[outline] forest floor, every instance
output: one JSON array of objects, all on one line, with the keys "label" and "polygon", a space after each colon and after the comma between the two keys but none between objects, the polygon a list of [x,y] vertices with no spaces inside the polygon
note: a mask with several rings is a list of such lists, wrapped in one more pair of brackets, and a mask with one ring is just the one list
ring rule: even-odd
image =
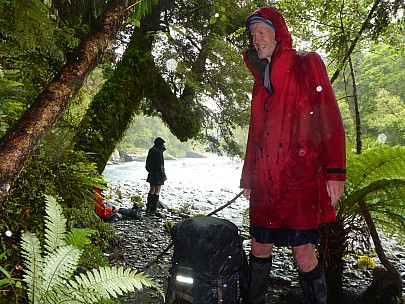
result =
[{"label": "forest floor", "polygon": [[[230,199],[235,194],[225,191],[202,191],[198,189],[167,187],[161,197],[165,203],[159,210],[161,217],[153,216],[148,218],[142,210],[139,220],[124,220],[112,223],[117,235],[106,254],[111,265],[128,267],[142,271],[159,285],[163,292],[166,292],[173,251],[173,247],[162,253],[171,244],[170,229],[172,225],[190,216],[207,214]],[[374,252],[370,252],[363,243],[350,242],[351,251],[344,257],[343,292],[338,298],[328,299],[328,304],[388,304],[393,303],[385,299],[376,298],[371,289],[373,278],[372,269],[365,269],[359,268],[357,260],[360,255],[371,256],[378,266],[382,266]],[[283,304],[302,304],[302,294],[298,284],[297,271],[289,248],[281,247],[273,249],[273,264],[270,275],[269,288],[266,297],[266,303]],[[148,191],[147,184],[126,181],[110,183],[108,196],[111,203],[119,207],[128,208],[132,207],[131,196],[138,195],[142,196]],[[225,218],[236,224],[244,241],[244,249],[248,255],[250,249],[249,238],[247,230],[243,223],[244,212],[248,203],[243,199],[238,199],[215,215],[221,218]],[[382,238],[387,256],[401,275],[403,284],[403,295],[405,295],[405,249],[392,238]],[[120,297],[121,303],[154,304],[164,304],[164,298],[154,288],[142,288],[144,289]],[[119,200],[116,193],[120,193]]]},{"label": "forest floor", "polygon": [[[173,248],[168,249],[166,253],[161,254],[171,243],[169,231],[171,226],[166,223],[179,220],[178,214],[174,215],[168,212],[162,217],[151,217],[143,216],[137,220],[120,221],[113,224],[120,238],[117,238],[117,243],[112,246],[108,256],[110,263],[116,266],[130,267],[142,271],[157,282],[164,292],[166,291]],[[297,280],[297,273],[289,249],[281,248],[275,248],[273,266],[269,283],[269,288],[266,298],[266,303],[283,304],[301,304],[303,299]],[[340,304],[388,304],[387,300],[378,300],[368,295],[368,288],[371,284],[372,278],[371,270],[357,270],[349,269],[345,271],[343,293],[339,298],[333,299],[333,303]],[[136,303],[161,304],[165,301],[154,288],[144,288],[143,289],[120,297],[121,303]]]}]

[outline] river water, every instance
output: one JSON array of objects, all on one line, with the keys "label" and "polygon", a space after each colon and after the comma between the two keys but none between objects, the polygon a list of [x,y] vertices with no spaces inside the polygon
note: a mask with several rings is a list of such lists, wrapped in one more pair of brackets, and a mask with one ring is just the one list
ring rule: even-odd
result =
[{"label": "river water", "polygon": [[[211,155],[204,158],[183,158],[171,160],[165,160],[165,168],[167,180],[161,189],[160,200],[165,206],[180,209],[187,209],[187,211],[195,214],[208,213],[225,204],[236,196],[241,190],[239,186],[240,177],[243,163],[240,159],[236,159]],[[146,196],[150,185],[146,182],[147,172],[145,168],[145,162],[137,161],[131,161],[107,166],[103,173],[104,178],[109,184],[109,191],[112,193],[119,191],[123,194],[123,198],[112,203],[121,207],[128,207],[130,204],[130,196],[136,194],[141,195],[144,202],[146,201]],[[232,204],[217,215],[228,219],[240,226],[242,222],[242,213],[248,208],[248,202],[243,198],[239,198]]]},{"label": "river water", "polygon": [[[173,186],[184,186],[191,187],[205,191],[209,190],[214,191],[222,190],[233,191],[238,191],[242,165],[241,159],[234,159],[226,157],[213,156],[209,156],[204,158],[183,158],[171,160],[165,160],[165,167],[167,178],[164,188],[169,188]],[[103,173],[104,178],[108,181],[125,181],[142,182],[146,183],[147,172],[145,168],[145,162],[135,161],[111,165],[107,165]]]},{"label": "river water", "polygon": [[[206,158],[184,158],[173,160],[165,160],[165,167],[168,179],[162,188],[160,200],[165,206],[189,211],[191,214],[207,214],[230,201],[240,192],[239,183],[243,162],[239,160],[226,157],[210,156]],[[108,186],[112,202],[120,207],[128,207],[132,205],[130,197],[135,194],[141,195],[144,203],[150,186],[146,181],[147,173],[144,162],[135,161],[106,166],[103,175],[108,184]],[[403,281],[403,294],[405,297],[405,254],[402,246],[397,243],[395,238],[391,238],[380,235],[383,245],[390,260],[399,271]],[[248,201],[241,197],[232,204],[216,214],[219,218],[226,218],[240,227],[244,224],[243,219],[243,213],[248,209]],[[360,273],[353,278],[353,268],[356,268],[356,256],[350,256],[349,271],[350,276],[345,278],[347,285],[359,284],[356,279],[361,278],[360,282],[365,283],[366,278]],[[119,200],[114,198],[118,190],[122,195]],[[381,266],[377,257],[373,257],[377,264]],[[371,273],[366,280],[371,280]],[[363,245],[357,248],[363,249]]]}]

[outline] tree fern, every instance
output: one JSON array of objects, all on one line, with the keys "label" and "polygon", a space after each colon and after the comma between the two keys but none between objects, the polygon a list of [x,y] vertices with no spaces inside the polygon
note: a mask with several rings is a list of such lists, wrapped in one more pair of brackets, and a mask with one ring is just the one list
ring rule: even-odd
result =
[{"label": "tree fern", "polygon": [[358,201],[363,198],[377,226],[384,231],[389,233],[400,232],[398,236],[403,237],[405,230],[405,147],[395,147],[393,148],[385,147],[366,151],[362,154],[358,155],[353,155],[347,159],[347,168],[348,172],[347,177],[344,196],[342,197],[338,215],[343,221],[353,223],[350,219],[357,215],[361,214]]},{"label": "tree fern", "polygon": [[155,288],[163,295],[158,285],[142,273],[129,269],[109,267],[104,267],[74,276],[74,272],[77,268],[84,246],[90,242],[87,236],[95,231],[88,229],[74,229],[66,233],[66,220],[63,215],[61,207],[53,197],[48,196],[46,200],[46,226],[44,251],[42,251],[38,238],[30,232],[23,233],[21,241],[22,255],[24,259],[25,272],[23,279],[28,287],[28,296],[30,303],[95,303],[101,300],[106,300],[146,286]]}]

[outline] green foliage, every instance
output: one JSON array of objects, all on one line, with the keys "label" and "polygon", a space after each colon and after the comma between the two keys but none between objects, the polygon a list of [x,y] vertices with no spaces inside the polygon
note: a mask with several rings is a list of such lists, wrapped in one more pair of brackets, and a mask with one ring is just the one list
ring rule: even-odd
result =
[{"label": "green foliage", "polygon": [[67,53],[77,44],[71,30],[56,21],[56,16],[50,14],[49,8],[44,1],[36,0],[23,0],[19,1],[2,1],[0,8],[0,36],[1,40],[0,47],[0,65],[4,72],[4,77],[0,82],[0,139],[4,136],[8,128],[15,123],[32,103],[45,86],[56,74],[58,69],[64,64]]},{"label": "green foliage", "polygon": [[20,72],[17,70],[3,70],[0,65],[0,101],[1,99],[0,108],[0,138],[2,137],[10,126],[10,121],[11,122],[19,118],[24,108],[22,104],[17,99],[13,97],[13,91],[19,90],[23,83],[13,80],[13,78]]},{"label": "green foliage", "polygon": [[[3,21],[4,21],[4,26],[3,30],[12,33],[12,38],[17,44],[19,48],[32,51],[37,48],[47,48],[52,54],[54,56],[60,60],[64,60],[64,56],[55,44],[54,38],[55,36],[55,24],[49,17],[48,12],[48,8],[41,0],[23,0],[19,1],[9,1],[4,11],[5,13]],[[24,22],[5,22],[10,19],[17,20],[24,20]]]},{"label": "green foliage", "polygon": [[68,1],[62,0],[51,0],[51,10],[52,14],[57,15],[60,20],[64,23],[68,24],[69,28],[74,29],[77,37],[83,38],[89,31],[91,27],[95,22],[96,19],[101,13],[106,6],[108,1],[106,0],[72,0]]},{"label": "green foliage", "polygon": [[362,27],[365,27],[358,42],[357,49],[367,48],[373,42],[386,41],[397,47],[404,44],[402,35],[392,30],[396,28],[400,30],[403,25],[403,18],[399,18],[401,9],[403,10],[403,0],[397,0],[388,3],[380,1],[377,6],[368,23],[366,21],[371,9],[376,2],[372,0],[348,1],[331,0],[327,2],[327,7],[324,0],[312,0],[298,3],[286,1],[279,2],[276,6],[281,10],[291,30],[293,35],[297,38],[295,42],[298,46],[304,45],[313,50],[321,50],[332,55],[333,59],[338,61],[342,59],[341,55],[346,52],[353,40],[356,39]]},{"label": "green foliage", "polygon": [[363,199],[374,220],[376,225],[386,233],[391,234],[396,234],[401,241],[405,241],[404,237],[405,233],[405,147],[383,147],[369,150],[360,155],[350,155],[347,162],[348,171],[344,195],[340,201],[339,207],[337,212],[338,216],[338,220],[344,222],[348,232],[352,231],[361,230],[361,226],[365,223],[358,220],[361,214],[358,202]]},{"label": "green foliage", "polygon": [[[3,289],[13,287],[11,288],[20,287],[19,280],[16,278],[11,277],[11,275],[6,269],[1,266],[0,267],[0,293],[2,293]],[[2,262],[4,257],[6,254],[6,252],[2,252],[0,255],[0,261]]]},{"label": "green foliage", "polygon": [[405,144],[405,138],[404,113],[405,109],[403,101],[405,98],[405,88],[404,84],[405,72],[405,60],[403,55],[399,52],[385,44],[377,44],[370,52],[354,56],[358,72],[357,81],[358,85],[361,116],[363,128],[362,128],[365,139],[372,138],[375,142],[379,134],[384,133],[387,137],[386,143],[391,146]]},{"label": "green foliage", "polygon": [[142,18],[146,15],[150,13],[151,13],[153,6],[157,4],[160,1],[156,0],[142,0],[140,1],[136,1],[131,12],[130,20],[132,20],[133,24],[137,27],[139,27],[141,23]]},{"label": "green foliage", "polygon": [[[91,235],[92,243],[85,246],[81,259],[80,264],[86,267],[92,267],[96,265],[106,265],[106,260],[101,251],[113,240],[118,241],[119,237],[111,231],[113,226],[102,221],[94,211],[94,203],[93,187],[103,189],[106,184],[101,176],[96,172],[94,164],[87,163],[87,157],[82,153],[67,151],[63,152],[56,144],[54,151],[48,150],[45,154],[39,153],[34,155],[10,193],[7,203],[0,205],[0,232],[10,231],[13,236],[0,238],[0,250],[7,252],[5,259],[8,271],[18,265],[21,255],[18,243],[21,231],[29,230],[38,235],[42,242],[45,237],[44,219],[45,207],[43,203],[43,196],[48,193],[61,199],[63,211],[67,214],[67,225],[71,227],[92,229],[96,232]],[[71,239],[72,244],[81,245],[76,242],[76,228],[71,228],[66,237]],[[22,275],[15,270],[14,276],[18,278]],[[53,228],[54,233],[59,232]],[[86,230],[80,230],[81,234]],[[7,296],[12,297],[11,292]]]},{"label": "green foliage", "polygon": [[176,157],[185,157],[187,152],[197,149],[199,151],[201,145],[196,147],[197,143],[192,141],[188,142],[180,142],[170,131],[158,117],[149,117],[141,115],[137,115],[133,119],[130,125],[122,139],[117,145],[117,148],[121,151],[126,151],[129,153],[135,153],[140,150],[144,152],[150,148],[153,144],[154,139],[157,137],[161,137],[166,141],[165,145],[167,149],[167,153]]},{"label": "green foliage", "polygon": [[45,220],[46,226],[44,251],[41,247],[39,239],[32,232],[24,232],[21,238],[21,246],[25,269],[24,281],[28,287],[28,296],[30,303],[60,303],[68,301],[70,303],[96,303],[100,300],[118,296],[136,289],[141,289],[145,286],[156,288],[163,295],[158,285],[141,273],[130,269],[107,267],[96,269],[77,275],[73,275],[77,267],[83,250],[83,246],[89,242],[87,235],[95,231],[86,230],[80,233],[78,228],[67,237],[65,227],[66,220],[63,215],[61,206],[59,206],[55,198],[47,195],[46,204],[47,215]]}]

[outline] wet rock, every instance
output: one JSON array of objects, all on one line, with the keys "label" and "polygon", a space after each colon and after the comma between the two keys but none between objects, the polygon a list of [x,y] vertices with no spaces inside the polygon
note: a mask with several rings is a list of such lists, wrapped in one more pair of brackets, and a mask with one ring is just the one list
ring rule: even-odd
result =
[{"label": "wet rock", "polygon": [[[111,264],[117,266],[131,267],[140,271],[153,278],[164,291],[166,287],[173,248],[171,248],[170,229],[171,225],[196,214],[207,214],[232,199],[237,194],[227,191],[203,191],[196,189],[184,187],[163,188],[160,198],[163,203],[159,211],[164,217],[146,216],[144,207],[139,220],[120,221],[111,223],[121,239],[111,246],[111,250],[105,254]],[[269,284],[269,291],[266,297],[266,303],[283,304],[299,304],[302,300],[302,295],[298,283],[296,266],[293,262],[291,249],[282,247],[275,247],[273,254],[273,264]],[[343,279],[344,285],[344,293],[337,303],[352,304],[359,304],[358,298],[372,283],[371,270],[358,270],[357,261],[358,256],[352,254],[345,257],[346,262]],[[133,195],[139,195],[143,198],[141,204],[146,204],[146,195],[149,190],[147,184],[128,182],[111,182],[107,195],[116,206],[127,208],[132,205],[130,198]],[[247,200],[239,198],[230,206],[218,213],[218,217],[229,219],[239,227],[241,235],[245,239],[244,248],[248,255],[250,250],[250,242],[247,228],[242,226],[242,215],[248,206]],[[164,299],[152,288],[145,289],[120,297],[121,303],[160,304],[164,303]],[[385,247],[391,245],[392,261],[405,282],[405,251],[389,238],[382,238]],[[364,245],[355,245],[357,249],[365,250]],[[374,258],[378,266],[379,264],[378,258]],[[117,197],[119,192],[121,197]]]}]

